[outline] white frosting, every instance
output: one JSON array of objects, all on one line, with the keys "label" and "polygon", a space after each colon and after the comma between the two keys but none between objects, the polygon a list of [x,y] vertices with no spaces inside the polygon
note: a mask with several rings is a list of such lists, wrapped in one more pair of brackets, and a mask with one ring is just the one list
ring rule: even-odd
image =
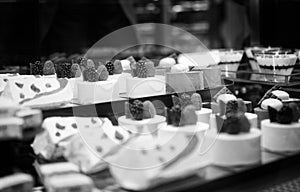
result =
[{"label": "white frosting", "polygon": [[35,109],[22,109],[16,113],[16,116],[22,118],[24,121],[23,128],[36,127],[40,127],[40,126],[42,122],[42,114],[41,110]]},{"label": "white frosting", "polygon": [[220,58],[220,62],[225,62],[223,63],[230,62],[240,62],[242,58],[244,50],[243,52],[243,50],[239,50],[235,51],[231,50],[233,51],[220,51],[219,54]]},{"label": "white frosting", "polygon": [[121,186],[127,189],[136,190],[142,190],[151,186],[153,180],[159,176],[168,175],[173,177],[176,176],[182,176],[184,173],[196,170],[195,165],[199,165],[203,163],[199,155],[200,148],[204,132],[208,127],[208,125],[203,123],[198,123],[200,124],[177,128],[178,127],[161,126],[158,135],[154,137],[147,135],[141,135],[130,141],[126,146],[122,147],[114,160],[110,165],[110,171],[112,175]]},{"label": "white frosting", "polygon": [[49,178],[45,180],[45,188],[50,192],[60,192],[78,191],[91,192],[93,187],[93,182],[91,178],[85,175],[76,173],[77,174],[72,174],[58,175]]},{"label": "white frosting", "polygon": [[252,165],[260,162],[261,160],[260,142],[261,134],[260,130],[256,129],[257,128],[252,128],[249,133],[241,133],[237,135],[232,135],[225,133],[221,133],[216,135],[216,140],[213,146],[212,151],[212,162],[217,165],[224,166]]},{"label": "white frosting", "polygon": [[82,81],[83,82],[78,82],[77,89],[78,87],[78,102],[81,104],[93,104],[101,102],[106,102],[113,101],[119,98],[119,89],[118,85],[117,80],[109,79],[105,81],[92,82]]},{"label": "white frosting", "polygon": [[126,59],[122,60],[120,60],[123,70],[130,70],[131,69],[130,66],[130,61]]},{"label": "white frosting", "polygon": [[260,54],[256,56],[257,61],[259,65],[266,66],[274,66],[276,70],[276,66],[294,66],[296,62],[297,58],[297,56],[293,54],[289,54],[273,55],[268,55]]},{"label": "white frosting", "polygon": [[5,118],[1,118],[0,123],[0,128],[1,126],[0,133],[0,138],[4,139],[15,138],[21,139],[23,135],[22,132],[22,126],[24,122],[23,119],[15,117],[9,117]]},{"label": "white frosting", "polygon": [[122,116],[118,118],[119,126],[120,126],[126,130],[127,130],[133,133],[153,133],[153,134],[158,131],[158,128],[159,124],[164,123],[166,119],[164,116],[156,115],[153,118],[145,119],[137,121],[128,118],[128,119],[124,116]]},{"label": "white frosting", "polygon": [[189,66],[185,64],[178,64],[174,65],[171,69],[172,74],[173,73],[178,72],[188,72],[189,70]]},{"label": "white frosting", "polygon": [[43,177],[44,178],[55,175],[65,174],[70,173],[74,173],[78,172],[79,174],[79,168],[75,164],[68,162],[57,162],[59,163],[54,163],[44,164],[40,165],[39,168],[40,173]]},{"label": "white frosting", "polygon": [[[54,104],[61,104],[69,102],[73,97],[73,96],[69,82],[66,82],[66,86],[62,89],[59,80],[52,78],[37,78],[33,76],[15,76],[17,77],[10,78],[5,89],[2,94],[7,97],[12,98],[15,102],[19,103],[23,102],[22,106],[38,107],[43,106],[50,106]],[[34,91],[31,87],[34,86],[40,91],[38,92]],[[46,94],[54,91],[58,91],[51,94]],[[68,81],[65,79],[61,79],[61,81]]]},{"label": "white frosting", "polygon": [[166,93],[165,77],[163,76],[158,75],[154,77],[143,78],[131,77],[127,77],[127,84],[126,86],[127,90],[127,94],[128,96],[133,98],[140,97],[144,97],[158,95],[165,95]]},{"label": "white frosting", "polygon": [[300,149],[300,123],[284,124],[275,123],[271,123],[269,119],[268,119],[261,121],[262,139],[262,147],[267,149],[271,151],[280,152],[286,152],[299,151]]},{"label": "white frosting", "polygon": [[225,104],[229,101],[238,99],[235,97],[237,96],[235,96],[232,94],[222,94],[218,96],[217,99],[218,104],[221,99]]},{"label": "white frosting", "polygon": [[[33,186],[33,179],[31,175],[22,173],[17,173],[15,174],[3,177],[0,178],[0,189],[1,191],[8,188],[19,185],[27,183],[26,184],[28,185],[29,182],[31,184],[27,187],[29,188],[23,188],[19,191],[31,191],[31,189]],[[12,189],[7,191],[12,191],[16,190],[16,188],[14,188]]]},{"label": "white frosting", "polygon": [[127,82],[126,82],[128,77],[131,77],[131,74],[129,73],[121,73],[123,74],[109,75],[109,79],[116,80],[117,80],[118,85],[119,89],[119,93],[121,94],[126,93],[127,90],[126,85],[127,87]]},{"label": "white frosting", "polygon": [[168,57],[161,59],[159,62],[159,67],[168,68],[169,68],[173,67],[176,63],[175,59],[170,57]]},{"label": "white frosting", "polygon": [[282,100],[289,100],[289,94],[287,92],[280,90],[276,90],[272,91],[273,94]]},{"label": "white frosting", "polygon": [[210,122],[210,117],[212,113],[212,109],[206,108],[201,108],[201,110],[196,111],[196,115],[198,116],[198,122],[201,122],[209,124]]},{"label": "white frosting", "polygon": [[267,99],[265,99],[261,104],[262,109],[268,110],[268,108],[269,106],[277,110],[278,111],[283,107],[283,103],[277,99],[269,98]]},{"label": "white frosting", "polygon": [[9,117],[13,116],[20,107],[19,108],[18,104],[11,99],[3,97],[0,97],[0,117]]}]

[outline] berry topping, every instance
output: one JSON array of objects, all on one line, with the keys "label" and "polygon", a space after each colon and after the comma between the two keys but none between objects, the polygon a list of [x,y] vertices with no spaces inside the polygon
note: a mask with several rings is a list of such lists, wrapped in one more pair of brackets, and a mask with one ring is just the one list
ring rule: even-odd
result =
[{"label": "berry topping", "polygon": [[141,101],[137,100],[136,100],[131,104],[130,105],[130,112],[134,120],[142,120],[143,118],[143,103]]},{"label": "berry topping", "polygon": [[40,61],[36,61],[35,63],[30,63],[30,73],[33,75],[42,75],[43,73],[43,66]]},{"label": "berry topping", "polygon": [[115,60],[113,64],[114,65],[114,69],[113,73],[116,74],[121,74],[123,71],[122,65],[120,60]]},{"label": "berry topping", "polygon": [[145,62],[144,60],[141,60],[137,62],[136,67],[136,73],[137,77],[142,78],[147,78],[147,71],[146,67]]},{"label": "berry topping", "polygon": [[191,98],[190,95],[189,95],[185,93],[183,93],[180,98],[181,102],[181,107],[182,109],[186,107],[188,105],[192,104]]},{"label": "berry topping", "polygon": [[197,116],[195,110],[196,112],[196,108],[192,105],[187,105],[189,106],[184,107],[182,113],[182,121],[183,125],[195,125],[197,122],[198,117]]},{"label": "berry topping", "polygon": [[15,81],[16,86],[20,88],[23,88],[24,84],[16,82]]},{"label": "berry topping", "polygon": [[167,110],[167,118],[168,124],[172,124],[172,125],[177,127],[180,126],[181,122],[180,124],[181,120],[181,109],[180,105],[176,105],[174,106],[173,106],[171,110]]},{"label": "berry topping", "polygon": [[57,75],[60,78],[71,78],[71,64],[69,63],[62,63],[57,65],[57,71],[56,69]]},{"label": "berry topping", "polygon": [[95,68],[95,65],[93,61],[94,60],[88,59],[86,64],[86,68]]},{"label": "berry topping", "polygon": [[148,59],[143,60],[145,61],[145,65],[147,74],[147,77],[154,77],[155,75],[155,69],[154,62]]},{"label": "berry topping", "polygon": [[99,77],[99,75],[95,69],[96,68],[88,68],[83,71],[83,76],[84,80],[90,82],[94,82],[98,81]]},{"label": "berry topping", "polygon": [[191,101],[193,105],[196,109],[197,110],[201,110],[202,106],[202,98],[200,94],[196,93],[194,93],[193,95],[192,93],[191,100]]},{"label": "berry topping", "polygon": [[132,77],[136,77],[137,76],[136,67],[137,62],[136,61],[132,56],[131,56],[126,59],[130,61],[130,63],[131,73]]},{"label": "berry topping", "polygon": [[85,69],[86,67],[87,69],[87,60],[89,60],[85,57],[81,57],[79,60],[79,65],[81,66],[81,70]]},{"label": "berry topping", "polygon": [[37,93],[41,92],[40,91],[39,87],[38,89],[33,83],[30,87],[32,91],[36,92]]},{"label": "berry topping", "polygon": [[225,113],[226,117],[234,116],[234,115],[238,113],[238,104],[237,100],[231,100],[227,102],[225,111],[226,111]]},{"label": "berry topping", "polygon": [[71,76],[72,78],[76,77],[80,77],[81,76],[81,72],[79,64],[75,63],[73,65],[72,63],[71,70]]},{"label": "berry topping", "polygon": [[97,70],[97,72],[99,75],[99,81],[104,81],[108,79],[109,74],[105,66],[104,65],[100,65]]},{"label": "berry topping", "polygon": [[111,61],[107,61],[105,65],[105,67],[106,67],[109,74],[109,75],[113,75],[114,70],[114,66],[112,62]]},{"label": "berry topping", "polygon": [[45,62],[43,68],[43,74],[46,75],[51,75],[55,74],[55,70],[54,63],[50,60],[49,60]]}]

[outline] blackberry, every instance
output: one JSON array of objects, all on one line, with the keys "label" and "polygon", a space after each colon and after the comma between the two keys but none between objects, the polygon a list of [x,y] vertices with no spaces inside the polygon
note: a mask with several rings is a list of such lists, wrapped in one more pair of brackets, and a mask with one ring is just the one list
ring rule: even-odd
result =
[{"label": "blackberry", "polygon": [[83,71],[83,76],[84,80],[90,82],[94,82],[98,81],[99,77],[99,75],[95,69],[96,68],[89,68]]},{"label": "blackberry", "polygon": [[72,75],[71,70],[71,64],[69,63],[62,63],[55,66],[57,66],[56,73],[57,71],[57,76],[60,78],[71,78]]},{"label": "blackberry", "polygon": [[130,112],[134,120],[142,120],[143,118],[143,103],[141,101],[137,100],[136,100],[131,104],[130,105]]},{"label": "blackberry", "polygon": [[288,124],[292,123],[293,119],[293,111],[286,103],[277,114],[277,123],[284,124]]},{"label": "blackberry", "polygon": [[43,73],[43,66],[41,62],[39,61],[37,61],[33,63],[30,63],[30,74],[33,75],[42,75]]},{"label": "blackberry", "polygon": [[227,102],[225,110],[226,110],[225,113],[226,117],[232,116],[238,113],[238,102],[235,100],[231,100]]},{"label": "blackberry", "polygon": [[145,61],[141,60],[142,61],[137,62],[136,67],[136,73],[137,77],[142,78],[147,78],[147,70],[145,65]]},{"label": "blackberry", "polygon": [[106,67],[109,74],[109,75],[113,75],[114,70],[114,66],[112,62],[111,61],[107,61],[105,65],[105,67]]},{"label": "blackberry", "polygon": [[43,75],[53,75],[55,74],[55,70],[54,63],[51,61],[49,60],[45,62],[43,68]]}]

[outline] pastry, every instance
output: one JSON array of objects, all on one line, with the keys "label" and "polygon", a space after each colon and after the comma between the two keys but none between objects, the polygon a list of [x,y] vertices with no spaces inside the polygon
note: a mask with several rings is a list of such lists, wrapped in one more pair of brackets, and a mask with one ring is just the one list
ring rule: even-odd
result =
[{"label": "pastry", "polygon": [[7,192],[13,192],[17,191],[28,192],[32,192],[34,184],[34,182],[33,178],[29,174],[21,173],[14,173],[16,174],[6,176],[1,178],[0,179],[0,191]]},{"label": "pastry", "polygon": [[262,147],[268,150],[276,152],[298,152],[300,149],[300,124],[299,119],[300,115],[298,106],[294,103],[285,103],[280,107],[276,107],[268,106],[269,114],[270,119],[266,119],[261,122],[262,138]]},{"label": "pastry", "polygon": [[212,147],[212,162],[217,165],[222,166],[246,166],[256,164],[261,161],[260,140],[261,136],[261,132],[255,127],[252,126],[245,113],[245,104],[241,101],[236,100],[232,100],[225,104],[221,105],[226,106],[223,114],[216,115],[212,120],[216,122],[216,124],[211,124],[212,135],[215,142]]},{"label": "pastry", "polygon": [[237,71],[244,52],[243,50],[220,50],[218,54],[220,58],[220,62],[218,64],[222,71],[222,74],[226,76],[227,77],[234,77],[235,79],[236,75],[235,72]]}]

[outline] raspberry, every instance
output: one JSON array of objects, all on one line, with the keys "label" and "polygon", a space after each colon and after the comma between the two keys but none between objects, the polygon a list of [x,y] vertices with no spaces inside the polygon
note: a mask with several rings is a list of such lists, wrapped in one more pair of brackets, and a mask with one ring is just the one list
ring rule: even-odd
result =
[{"label": "raspberry", "polygon": [[124,71],[123,70],[120,60],[115,60],[113,66],[114,64],[114,69],[113,73],[116,74],[120,74]]},{"label": "raspberry", "polygon": [[95,69],[96,68],[87,68],[89,69],[85,69],[83,72],[83,76],[84,80],[90,82],[94,82],[98,81],[99,77],[99,75]]},{"label": "raspberry", "polygon": [[72,78],[76,77],[80,77],[81,76],[81,72],[79,64],[75,63],[73,65],[72,63],[71,70],[71,76]]},{"label": "raspberry", "polygon": [[95,64],[94,64],[93,60],[89,59],[87,61],[86,68],[95,68]]},{"label": "raspberry", "polygon": [[154,62],[150,61],[152,60],[146,59],[145,60],[145,65],[147,73],[147,77],[154,77],[155,75],[155,69]]},{"label": "raspberry", "polygon": [[107,61],[105,65],[105,67],[106,67],[109,74],[109,75],[113,75],[114,67],[113,63],[111,61]]},{"label": "raspberry", "polygon": [[82,69],[82,70],[86,68],[87,68],[87,58],[86,57],[82,57],[80,58],[79,59],[79,64]]},{"label": "raspberry", "polygon": [[43,74],[46,75],[53,75],[55,74],[55,70],[54,63],[51,61],[49,60],[45,62],[43,68]]},{"label": "raspberry", "polygon": [[136,100],[131,104],[130,105],[130,112],[134,120],[142,120],[143,118],[143,103],[141,101],[137,100]]},{"label": "raspberry", "polygon": [[108,79],[109,74],[105,66],[104,65],[100,65],[97,69],[97,73],[99,74],[99,81],[104,81]]},{"label": "raspberry", "polygon": [[202,98],[200,94],[196,93],[194,93],[193,95],[192,93],[191,100],[191,101],[193,105],[196,109],[197,110],[201,110],[202,106]]},{"label": "raspberry", "polygon": [[145,61],[141,60],[138,62],[137,61],[136,68],[136,73],[137,77],[142,78],[147,78],[147,70],[145,65]]}]

